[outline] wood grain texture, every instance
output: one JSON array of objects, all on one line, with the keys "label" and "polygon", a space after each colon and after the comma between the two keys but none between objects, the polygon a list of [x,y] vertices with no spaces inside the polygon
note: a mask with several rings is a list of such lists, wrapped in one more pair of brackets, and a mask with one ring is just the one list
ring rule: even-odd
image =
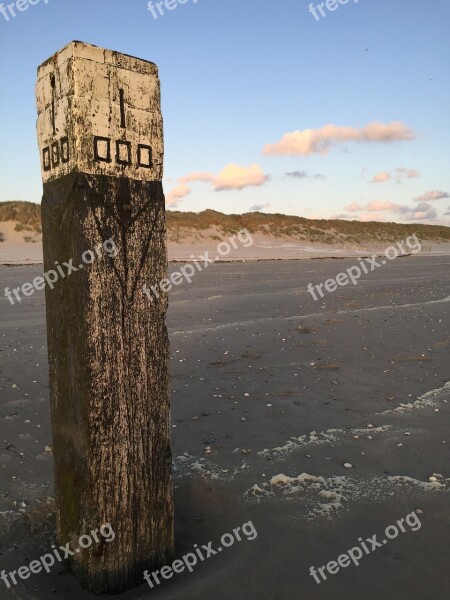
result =
[{"label": "wood grain texture", "polygon": [[70,566],[86,588],[97,593],[106,592],[116,593],[143,583],[142,570],[158,568],[171,561],[174,547],[168,373],[169,347],[165,319],[168,298],[164,293],[152,303],[142,292],[143,283],[154,284],[166,276],[167,264],[164,199],[161,182],[149,182],[99,175],[74,173],[44,184],[42,211],[45,271],[55,269],[55,260],[61,264],[72,258],[75,267],[82,265],[82,254],[111,238],[119,251],[115,259],[103,251],[94,262],[59,280],[53,290],[46,287],[48,342],[57,510],[57,534],[60,545],[69,542],[76,548],[79,536],[110,522],[117,536],[113,542],[95,545],[71,558]]}]

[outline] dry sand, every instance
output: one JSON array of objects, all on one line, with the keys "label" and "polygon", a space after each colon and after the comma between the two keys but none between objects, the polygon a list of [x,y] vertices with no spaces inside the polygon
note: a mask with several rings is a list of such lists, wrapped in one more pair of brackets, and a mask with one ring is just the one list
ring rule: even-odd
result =
[{"label": "dry sand", "polygon": [[[449,314],[448,257],[416,256],[395,261],[362,278],[357,287],[344,288],[316,303],[305,290],[308,282],[318,283],[352,265],[352,260],[295,261],[213,265],[197,275],[192,285],[182,284],[171,293],[168,321],[172,350],[171,373],[177,557],[211,540],[216,548],[221,535],[251,519],[259,534],[255,541],[242,541],[198,566],[193,574],[180,574],[153,591],[146,585],[118,597],[126,599],[157,598],[168,600],[268,600],[325,599],[447,600],[450,593],[448,530],[450,525],[450,455]],[[2,428],[0,520],[1,568],[11,571],[49,551],[54,534],[52,461],[48,393],[44,296],[40,291],[17,306],[1,299],[1,339],[0,424]],[[319,568],[375,533],[382,539],[385,528],[418,508],[422,526],[416,533],[408,530],[364,558],[318,585],[308,572],[312,565]],[[31,600],[54,598],[81,599],[92,597],[80,589],[76,580],[56,566],[50,575],[35,575],[8,592],[1,582],[1,597]],[[18,286],[39,274],[40,267],[0,267],[0,288]]]},{"label": "dry sand", "polygon": [[[168,255],[170,261],[191,261],[193,255],[196,259],[207,252],[211,260],[225,261],[286,260],[335,257],[341,258],[382,253],[390,244],[369,243],[359,247],[355,245],[336,245],[301,242],[292,238],[276,238],[260,234],[253,235],[253,244],[246,247],[247,241],[244,237],[245,245],[236,239],[237,248],[231,247],[230,253],[219,257],[218,248],[220,241],[211,237],[219,234],[218,230],[210,230],[196,235],[187,236],[178,242],[168,241]],[[2,222],[0,226],[0,231],[5,235],[5,241],[0,243],[0,264],[18,265],[35,264],[42,264],[43,260],[42,251],[42,236],[35,233],[15,231],[16,222]],[[424,241],[423,248],[424,253],[436,255],[450,255],[450,243],[438,244]],[[221,240],[226,243],[229,238],[221,233]],[[26,242],[24,237],[30,237],[30,241]]]}]

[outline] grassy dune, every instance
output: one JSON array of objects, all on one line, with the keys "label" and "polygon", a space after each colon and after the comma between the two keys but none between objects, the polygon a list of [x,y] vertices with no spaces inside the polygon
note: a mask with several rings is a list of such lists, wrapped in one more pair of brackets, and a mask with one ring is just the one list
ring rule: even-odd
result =
[{"label": "grassy dune", "polygon": [[[180,242],[187,238],[204,239],[223,239],[244,227],[254,234],[259,234],[274,238],[294,240],[304,242],[319,242],[325,244],[365,243],[370,242],[380,243],[396,241],[415,234],[422,240],[438,243],[450,241],[450,228],[444,226],[353,221],[335,220],[317,220],[279,214],[267,214],[255,212],[238,215],[228,215],[212,210],[206,210],[200,213],[168,211],[167,216],[168,237],[170,241]],[[29,202],[18,201],[0,202],[0,242],[2,237],[1,230],[1,221],[16,221],[15,231],[41,233],[40,205]]]},{"label": "grassy dune", "polygon": [[242,228],[246,228],[253,234],[260,234],[276,238],[288,239],[307,242],[320,242],[326,244],[333,244],[371,242],[393,242],[407,237],[415,233],[420,239],[435,242],[450,242],[450,228],[442,226],[370,222],[363,223],[358,221],[328,220],[316,220],[280,214],[267,214],[256,212],[239,215],[227,215],[211,210],[207,210],[200,213],[191,213],[172,211],[167,212],[167,221],[169,238],[173,241],[181,241],[188,236],[201,237],[211,237],[211,231],[216,229],[218,237],[228,236]]}]

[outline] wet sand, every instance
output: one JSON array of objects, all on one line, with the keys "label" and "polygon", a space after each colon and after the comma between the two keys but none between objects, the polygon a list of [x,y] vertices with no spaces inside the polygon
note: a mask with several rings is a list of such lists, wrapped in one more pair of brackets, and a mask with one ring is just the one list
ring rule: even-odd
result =
[{"label": "wet sand", "polygon": [[[255,540],[240,542],[197,566],[193,574],[179,574],[152,591],[147,584],[118,597],[129,600],[138,598],[243,600],[348,599],[447,599],[450,592],[448,532],[450,524],[450,485],[449,268],[449,257],[414,256],[398,259],[362,277],[357,286],[344,287],[315,303],[306,289],[307,283],[320,283],[353,265],[355,259],[215,264],[171,292],[168,322],[171,342],[172,408],[177,557],[192,550],[193,544],[218,546],[221,535],[251,520],[259,534]],[[50,550],[53,539],[53,488],[51,442],[43,291],[15,306],[0,298],[0,425],[2,429],[0,519],[1,569],[16,569]],[[309,572],[311,565],[318,569],[376,533],[382,540],[385,528],[418,508],[421,527],[417,532],[409,529],[364,558],[317,584]],[[72,576],[56,566],[50,575],[36,574],[8,591],[0,580],[1,597],[18,599],[89,598]],[[40,274],[40,267],[0,267],[0,289],[19,286]],[[429,483],[433,473],[443,477]]]}]

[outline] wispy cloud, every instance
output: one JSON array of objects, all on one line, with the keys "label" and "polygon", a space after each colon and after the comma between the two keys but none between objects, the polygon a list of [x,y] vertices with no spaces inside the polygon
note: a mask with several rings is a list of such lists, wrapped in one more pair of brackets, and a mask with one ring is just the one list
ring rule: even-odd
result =
[{"label": "wispy cloud", "polygon": [[383,183],[390,180],[392,178],[391,177],[390,173],[386,172],[380,172],[376,174],[375,174],[370,183]]},{"label": "wispy cloud", "polygon": [[322,180],[326,179],[325,175],[321,174],[311,175],[306,171],[294,171],[292,172],[288,172],[284,175],[287,177],[300,178],[298,179],[307,178],[312,178],[318,180]]},{"label": "wispy cloud", "polygon": [[386,221],[385,217],[382,216],[378,214],[370,213],[371,212],[367,213],[366,213],[359,215],[358,220],[362,222],[369,222],[373,221],[384,222]]},{"label": "wispy cloud", "polygon": [[248,167],[242,166],[234,163],[230,163],[223,168],[217,175],[207,172],[194,172],[181,177],[176,187],[169,192],[167,196],[167,202],[168,206],[177,206],[182,199],[191,193],[189,183],[197,182],[210,183],[216,192],[228,190],[242,190],[248,187],[262,186],[269,181],[269,176],[264,173],[259,165],[253,164]]},{"label": "wispy cloud", "polygon": [[290,172],[286,173],[286,177],[303,178],[307,178],[308,176],[308,172],[306,171],[292,171],[294,172]]},{"label": "wispy cloud", "polygon": [[167,206],[173,207],[177,207],[181,199],[190,194],[190,189],[185,183],[181,183],[178,185],[167,194],[166,198],[166,202]]},{"label": "wispy cloud", "polygon": [[358,216],[358,220],[385,220],[379,215],[374,216],[372,213],[392,212],[400,214],[407,220],[434,220],[437,216],[436,210],[429,204],[425,202],[421,202],[415,207],[410,207],[386,201],[373,201],[362,206],[357,203],[353,203],[344,208],[347,212],[358,213],[366,212]]},{"label": "wispy cloud", "polygon": [[363,206],[356,203],[352,203],[344,209],[349,212],[359,212],[363,211],[372,212],[379,212],[388,211],[397,212],[401,212],[402,206],[398,204],[387,201],[372,201],[367,204]]},{"label": "wispy cloud", "polygon": [[434,207],[426,202],[421,202],[414,208],[408,208],[404,207],[402,213],[407,220],[433,220],[437,218],[437,212]]},{"label": "wispy cloud", "polygon": [[416,201],[421,202],[426,202],[444,199],[446,199],[450,197],[449,193],[437,190],[433,191],[430,191],[416,198]]},{"label": "wispy cloud", "polygon": [[355,218],[345,213],[338,213],[340,214],[335,214],[330,216],[330,219],[333,220],[350,220]]},{"label": "wispy cloud", "polygon": [[409,169],[402,167],[398,167],[392,174],[388,172],[384,171],[376,173],[373,177],[368,183],[384,183],[391,180],[395,180],[398,184],[404,179],[409,179],[416,178],[420,176],[418,172],[413,169]]},{"label": "wispy cloud", "polygon": [[326,155],[332,146],[349,142],[360,143],[389,143],[399,141],[410,141],[415,139],[415,132],[399,121],[385,124],[376,121],[361,128],[347,127],[342,127],[331,124],[326,125],[318,129],[307,129],[302,131],[298,130],[284,134],[279,142],[265,145],[263,152],[267,155],[295,155],[306,156],[316,154]]},{"label": "wispy cloud", "polygon": [[264,209],[269,207],[270,206],[267,202],[267,204],[256,204],[250,207],[249,210],[249,211],[254,212],[259,212]]},{"label": "wispy cloud", "polygon": [[395,178],[398,180],[406,178],[409,179],[421,177],[418,171],[414,169],[409,169],[402,167],[400,167],[395,169]]}]

